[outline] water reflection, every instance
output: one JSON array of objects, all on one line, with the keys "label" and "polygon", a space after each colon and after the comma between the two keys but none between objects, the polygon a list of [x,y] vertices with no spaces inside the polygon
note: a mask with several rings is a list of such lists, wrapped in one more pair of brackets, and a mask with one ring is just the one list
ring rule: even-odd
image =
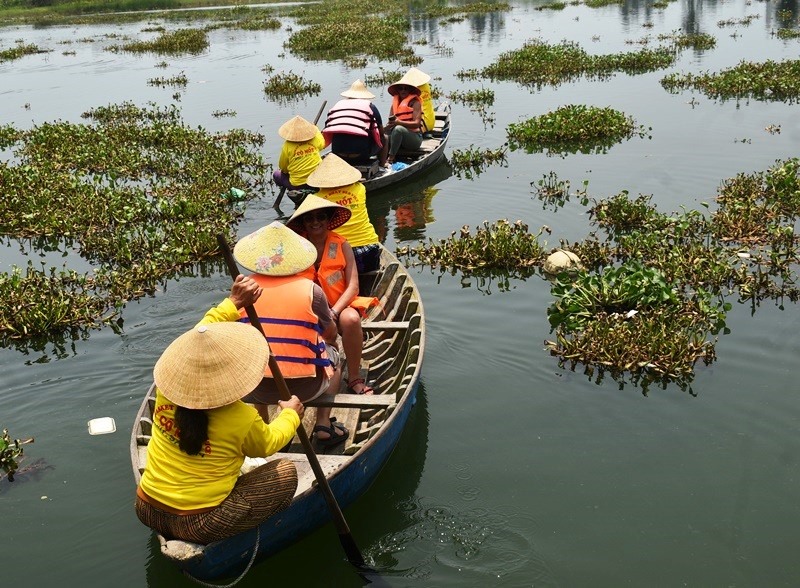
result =
[{"label": "water reflection", "polygon": [[394,229],[393,235],[395,242],[416,241],[424,238],[427,224],[434,221],[432,200],[440,190],[434,186],[452,176],[453,169],[446,157],[419,176],[391,190],[383,191],[369,197],[367,202],[370,218],[382,243],[386,242],[390,229]]}]

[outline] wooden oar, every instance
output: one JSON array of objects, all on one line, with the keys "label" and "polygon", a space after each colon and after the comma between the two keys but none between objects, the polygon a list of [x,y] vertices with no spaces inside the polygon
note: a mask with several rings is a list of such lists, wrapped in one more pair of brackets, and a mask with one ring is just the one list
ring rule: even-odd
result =
[{"label": "wooden oar", "polygon": [[[303,425],[297,428],[297,433],[317,482],[318,487],[324,496],[336,527],[340,542],[349,561],[354,565],[362,570],[369,570],[360,551],[357,546],[347,523],[324,474]],[[270,351],[268,364],[282,400],[290,400],[291,394],[275,358]],[[229,273],[233,279],[240,273],[224,235],[218,234],[217,240],[224,256]],[[253,305],[245,307],[250,323],[255,327],[266,337],[257,313]]]},{"label": "wooden oar", "polygon": [[[277,210],[284,195],[286,191],[286,186],[281,186],[279,193],[272,207]],[[314,120],[314,124],[316,125],[327,103],[327,100],[322,103],[322,104]]]}]

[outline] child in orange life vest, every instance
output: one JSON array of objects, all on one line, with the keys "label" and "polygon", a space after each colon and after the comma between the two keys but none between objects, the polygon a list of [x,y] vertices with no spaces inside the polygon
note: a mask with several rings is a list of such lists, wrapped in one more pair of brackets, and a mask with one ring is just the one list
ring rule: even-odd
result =
[{"label": "child in orange life vest", "polygon": [[378,303],[376,297],[358,297],[358,276],[353,252],[347,240],[332,230],[342,226],[351,215],[347,208],[314,195],[308,195],[289,220],[287,224],[304,235],[316,248],[317,254],[314,266],[313,279],[324,291],[339,326],[348,372],[348,393],[373,395],[374,391],[360,376],[360,369],[363,341],[361,318],[369,307]]},{"label": "child in orange life vest", "polygon": [[[380,247],[377,233],[369,218],[367,207],[366,189],[361,182],[361,172],[331,152],[323,160],[317,168],[307,179],[308,185],[320,189],[315,195],[348,208],[352,214],[348,221],[337,228],[337,233],[346,239],[353,249],[358,275],[377,270],[380,264]],[[362,290],[362,296],[368,293]]]},{"label": "child in orange life vest", "polygon": [[279,158],[278,169],[273,172],[273,179],[276,184],[291,190],[306,187],[306,181],[309,175],[314,171],[321,161],[320,151],[326,147],[327,143],[323,135],[315,125],[299,116],[295,116],[280,127],[278,133],[285,141]]}]

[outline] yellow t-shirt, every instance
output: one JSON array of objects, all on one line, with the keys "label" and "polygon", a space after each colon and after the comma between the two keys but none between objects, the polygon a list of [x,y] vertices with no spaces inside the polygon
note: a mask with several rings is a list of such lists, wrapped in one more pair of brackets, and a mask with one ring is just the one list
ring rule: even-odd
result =
[{"label": "yellow t-shirt", "polygon": [[322,133],[318,131],[312,140],[305,142],[299,142],[285,141],[279,159],[279,168],[289,175],[289,180],[293,186],[300,186],[306,183],[308,177],[317,167],[321,161],[320,151],[325,148],[325,140]]},{"label": "yellow t-shirt", "polygon": [[360,181],[347,186],[334,188],[322,188],[315,194],[317,196],[346,207],[352,212],[350,219],[343,225],[333,230],[348,241],[352,248],[379,243],[379,238],[369,218],[366,202],[366,189]]},{"label": "yellow t-shirt", "polygon": [[430,132],[434,130],[435,122],[435,115],[430,85],[426,83],[417,87],[420,91],[420,99],[422,107],[422,119],[425,125],[424,132]]},{"label": "yellow t-shirt", "polygon": [[[208,411],[208,439],[201,455],[190,456],[179,449],[174,420],[175,405],[158,390],[153,418],[152,437],[148,445],[147,464],[140,483],[142,489],[148,496],[174,509],[189,510],[217,506],[227,497],[237,480],[244,457],[265,457],[275,453],[291,440],[300,422],[299,415],[292,409],[282,410],[276,419],[266,425],[254,408],[240,401]],[[210,310],[198,324],[205,324],[229,320],[238,320],[239,314],[232,302],[226,298],[220,305]]]}]

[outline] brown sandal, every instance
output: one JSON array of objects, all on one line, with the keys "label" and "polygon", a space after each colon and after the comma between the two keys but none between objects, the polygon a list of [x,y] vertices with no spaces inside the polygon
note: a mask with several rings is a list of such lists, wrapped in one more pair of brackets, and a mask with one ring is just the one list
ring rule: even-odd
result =
[{"label": "brown sandal", "polygon": [[[347,393],[359,395],[371,395],[375,393],[374,389],[370,386],[366,384],[365,380],[362,378],[357,378],[348,382]],[[359,384],[365,384],[361,391],[357,391],[353,388]]]}]

